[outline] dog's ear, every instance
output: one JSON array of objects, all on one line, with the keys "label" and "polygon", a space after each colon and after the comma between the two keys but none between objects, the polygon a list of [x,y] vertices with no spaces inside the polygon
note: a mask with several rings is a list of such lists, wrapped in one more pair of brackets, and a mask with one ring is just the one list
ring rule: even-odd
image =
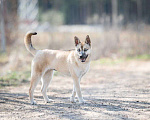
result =
[{"label": "dog's ear", "polygon": [[89,45],[90,47],[91,45],[91,43],[89,35],[87,35],[86,38],[85,43]]},{"label": "dog's ear", "polygon": [[74,38],[75,42],[75,46],[77,46],[80,42],[79,38],[75,36]]}]

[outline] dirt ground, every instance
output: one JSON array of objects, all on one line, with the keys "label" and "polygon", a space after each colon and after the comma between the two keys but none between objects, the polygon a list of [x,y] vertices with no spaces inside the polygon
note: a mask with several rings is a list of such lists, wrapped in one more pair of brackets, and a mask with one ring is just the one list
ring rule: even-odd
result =
[{"label": "dirt ground", "polygon": [[149,120],[150,118],[150,62],[137,62],[133,61],[135,62],[126,63],[118,65],[106,66],[101,65],[97,64],[98,65],[92,65],[90,70],[84,78],[82,79],[81,84],[82,92],[83,96],[86,101],[85,104],[74,103],[70,103],[69,98],[71,94],[73,81],[70,77],[62,76],[63,75],[54,76],[47,93],[48,93],[49,98],[54,100],[50,103],[45,104],[40,90],[40,83],[35,91],[35,99],[38,105],[30,105],[29,101],[28,94],[29,83],[16,87],[10,87],[4,88],[0,90],[0,120],[11,120],[28,120],[32,119],[37,120],[41,119],[48,120],[53,119],[58,120],[62,119],[65,120],[69,119],[74,120],[89,120],[93,119],[106,120]]}]

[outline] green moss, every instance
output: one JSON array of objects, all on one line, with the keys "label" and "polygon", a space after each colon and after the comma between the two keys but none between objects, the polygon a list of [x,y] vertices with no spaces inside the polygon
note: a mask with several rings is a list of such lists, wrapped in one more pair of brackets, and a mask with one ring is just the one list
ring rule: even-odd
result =
[{"label": "green moss", "polygon": [[54,76],[58,76],[59,74],[59,72],[58,71],[54,71]]},{"label": "green moss", "polygon": [[140,61],[146,60],[150,60],[150,55],[148,54],[144,54],[142,55],[130,56],[126,57],[122,58],[124,57],[115,59],[107,58],[101,58],[98,60],[94,61],[93,60],[91,64],[94,65],[100,64],[101,65],[110,65],[108,66],[113,65],[115,65],[120,64],[127,61],[142,60]]},{"label": "green moss", "polygon": [[30,76],[30,72],[28,71],[24,72],[10,71],[12,72],[8,72],[5,74],[6,75],[0,76],[0,89],[1,87],[10,86],[16,86],[22,84],[20,83],[24,83],[28,82],[29,76]]},{"label": "green moss", "polygon": [[148,54],[141,54],[143,55],[130,56],[129,56],[125,59],[130,60],[150,60],[150,55]]},{"label": "green moss", "polygon": [[119,64],[124,62],[124,59],[123,58],[119,59],[103,58],[100,59],[95,61],[92,61],[92,65],[98,64],[105,65],[114,65]]},{"label": "green moss", "polygon": [[8,55],[4,53],[0,53],[0,63],[7,63],[9,58],[9,56]]}]

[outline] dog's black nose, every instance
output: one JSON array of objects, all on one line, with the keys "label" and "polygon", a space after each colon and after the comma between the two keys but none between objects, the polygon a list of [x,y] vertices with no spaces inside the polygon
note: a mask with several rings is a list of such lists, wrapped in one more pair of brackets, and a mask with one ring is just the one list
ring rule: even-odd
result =
[{"label": "dog's black nose", "polygon": [[80,56],[80,59],[84,58],[82,57],[84,56]]},{"label": "dog's black nose", "polygon": [[85,58],[88,56],[86,54],[82,54],[82,56],[80,56],[80,59]]}]

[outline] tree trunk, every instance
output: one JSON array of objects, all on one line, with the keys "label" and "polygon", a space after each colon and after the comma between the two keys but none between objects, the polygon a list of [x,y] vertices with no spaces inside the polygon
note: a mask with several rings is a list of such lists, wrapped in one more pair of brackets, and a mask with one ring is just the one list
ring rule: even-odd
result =
[{"label": "tree trunk", "polygon": [[118,22],[118,18],[117,20],[118,16],[117,18],[118,14],[118,0],[111,0],[112,6],[112,25],[113,27],[117,27]]},{"label": "tree trunk", "polygon": [[6,52],[6,42],[5,33],[5,29],[4,16],[4,11],[3,0],[0,0],[1,14],[1,46],[2,52]]},{"label": "tree trunk", "polygon": [[138,23],[141,22],[142,14],[142,1],[141,0],[137,0],[137,19]]}]

